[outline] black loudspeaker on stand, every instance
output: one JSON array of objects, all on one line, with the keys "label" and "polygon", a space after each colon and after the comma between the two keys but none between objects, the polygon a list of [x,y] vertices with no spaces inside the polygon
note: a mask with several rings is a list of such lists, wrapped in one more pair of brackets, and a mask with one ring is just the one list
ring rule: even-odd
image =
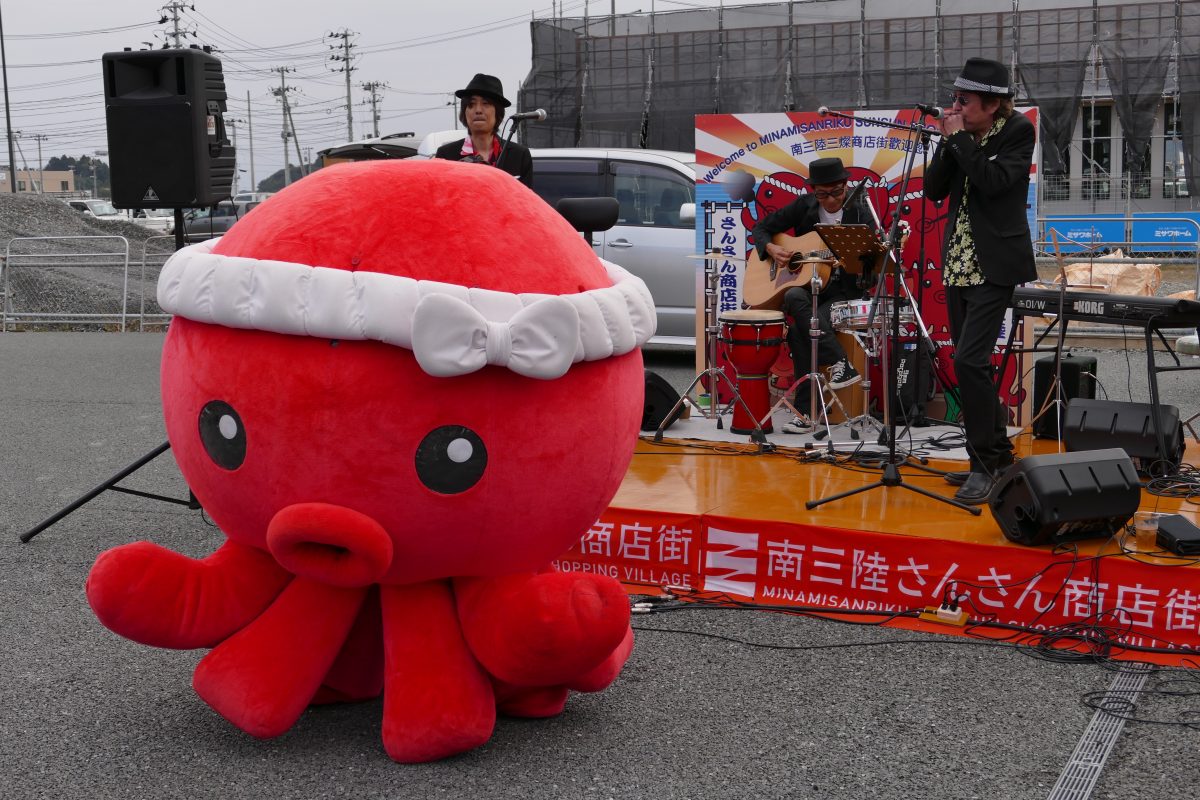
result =
[{"label": "black loudspeaker on stand", "polygon": [[1125,525],[1133,516],[1139,505],[1141,488],[1137,472],[1130,457],[1119,447],[1085,452],[1040,455],[1024,458],[1009,468],[999,480],[989,502],[994,518],[1008,540],[1025,545],[1041,545],[1094,537],[1107,537]]},{"label": "black loudspeaker on stand", "polygon": [[1159,450],[1155,427],[1155,408],[1151,404],[1078,398],[1070,401],[1067,406],[1063,432],[1065,448],[1069,451],[1086,451],[1104,448],[1118,447],[1132,459],[1141,473],[1155,476],[1177,473],[1186,446],[1178,407],[1161,404],[1157,407],[1157,419],[1164,436],[1165,452]]},{"label": "black loudspeaker on stand", "polygon": [[[644,408],[641,426],[641,431],[656,431],[661,424],[665,430],[680,417],[683,409],[682,404],[677,407],[680,396],[666,379],[654,372],[645,370],[645,389]],[[675,411],[667,417],[674,407]]]},{"label": "black loudspeaker on stand", "polygon": [[[1075,398],[1095,399],[1096,389],[1097,360],[1094,356],[1064,356],[1061,360],[1062,397],[1069,401]],[[1038,410],[1047,407],[1047,394],[1053,390],[1054,378],[1054,357],[1044,357],[1034,363],[1033,409]],[[1057,416],[1052,410],[1040,415],[1033,421],[1032,430],[1036,438],[1058,439],[1064,414],[1059,406]]]},{"label": "black loudspeaker on stand", "polygon": [[204,208],[230,197],[236,156],[227,136],[224,118],[227,96],[220,59],[201,48],[112,52],[103,55],[102,63],[113,204],[120,208]]}]

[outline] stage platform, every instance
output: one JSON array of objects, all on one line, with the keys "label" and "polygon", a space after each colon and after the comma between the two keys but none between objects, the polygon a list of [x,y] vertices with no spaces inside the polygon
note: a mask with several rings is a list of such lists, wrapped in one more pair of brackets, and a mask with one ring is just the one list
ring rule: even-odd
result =
[{"label": "stage platform", "polygon": [[[821,451],[782,447],[767,454],[754,445],[665,438],[656,444],[651,434],[640,439],[629,472],[608,510],[577,547],[557,562],[561,569],[605,572],[623,581],[631,593],[698,593],[742,603],[825,609],[890,618],[903,627],[1009,637],[1014,630],[1096,626],[1122,643],[1124,658],[1153,659],[1157,650],[1191,653],[1200,646],[1200,559],[1178,557],[1128,533],[1051,546],[1030,547],[1008,541],[986,504],[978,516],[905,488],[912,485],[949,498],[956,489],[943,481],[939,471],[966,468],[960,460],[929,460],[927,469],[908,465],[900,469],[905,486],[878,487],[807,510],[805,503],[879,481],[881,470],[820,456]],[[968,617],[965,626],[913,621],[915,613],[956,596]],[[1155,496],[1142,488],[1140,510],[1180,514],[1199,525],[1197,507],[1183,498]],[[1018,457],[1057,452],[1058,442],[1025,435],[1014,436]],[[1184,463],[1200,462],[1200,446],[1189,442]]]}]

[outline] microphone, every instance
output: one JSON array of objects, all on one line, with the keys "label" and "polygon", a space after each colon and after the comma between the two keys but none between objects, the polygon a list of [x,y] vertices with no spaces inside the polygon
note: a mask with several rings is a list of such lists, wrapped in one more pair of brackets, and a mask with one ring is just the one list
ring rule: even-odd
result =
[{"label": "microphone", "polygon": [[821,106],[817,109],[817,113],[821,116],[827,116],[831,110],[826,106]]},{"label": "microphone", "polygon": [[866,179],[860,181],[843,204],[841,208],[844,209],[852,206],[862,194],[866,183]]},{"label": "microphone", "polygon": [[513,122],[527,120],[541,122],[547,118],[547,112],[540,108],[535,110],[513,114],[510,118]]},{"label": "microphone", "polygon": [[915,103],[915,108],[922,112],[925,115],[930,116],[936,119],[940,119],[943,117],[944,111],[941,107],[919,103]]}]

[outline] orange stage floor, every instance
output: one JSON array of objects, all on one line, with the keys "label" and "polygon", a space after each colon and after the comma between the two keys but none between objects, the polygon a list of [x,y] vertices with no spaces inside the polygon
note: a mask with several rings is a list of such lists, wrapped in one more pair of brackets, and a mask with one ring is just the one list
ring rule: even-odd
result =
[{"label": "orange stage floor", "polygon": [[[1200,560],[1175,556],[1127,534],[1031,548],[1008,541],[985,504],[979,517],[898,486],[878,488],[808,510],[804,503],[878,481],[881,471],[799,459],[802,451],[786,449],[760,455],[752,445],[640,440],[630,469],[610,507],[576,547],[555,563],[562,570],[601,572],[623,581],[632,594],[674,588],[763,605],[828,609],[832,613],[875,614],[883,618],[920,611],[955,596],[969,616],[968,633],[978,621],[1034,630],[1097,625],[1122,646],[1116,657],[1157,659],[1200,652]],[[1198,506],[1182,498],[1154,496],[1143,489],[1140,510],[1178,513],[1200,525]],[[949,497],[955,491],[938,476],[907,465],[902,470],[904,482]],[[1015,438],[1018,457],[1056,452],[1057,443],[1024,435]],[[963,462],[931,460],[929,467],[962,470]],[[1185,463],[1200,463],[1200,445],[1188,445]],[[901,619],[898,624],[914,628],[912,619]]]},{"label": "orange stage floor", "polygon": [[[979,517],[900,487],[876,489],[807,510],[804,503],[878,481],[881,472],[800,461],[803,451],[783,448],[772,454],[757,455],[753,446],[725,447],[720,450],[668,439],[657,444],[643,437],[623,483],[611,505],[622,509],[654,509],[671,513],[730,516],[748,519],[806,523],[838,528],[1012,547],[1023,547],[1007,541],[985,504]],[[1143,491],[1140,510],[1182,514],[1200,526],[1200,505],[1179,499],[1158,497]],[[952,498],[955,489],[938,476],[910,466],[902,469],[904,482]],[[1021,434],[1013,440],[1017,457],[1057,452],[1057,442]],[[965,470],[964,462],[931,460],[928,466],[942,470]],[[1184,456],[1185,463],[1200,464],[1200,445],[1190,441]],[[1081,549],[1093,552],[1106,543],[1093,540],[1079,543]]]}]

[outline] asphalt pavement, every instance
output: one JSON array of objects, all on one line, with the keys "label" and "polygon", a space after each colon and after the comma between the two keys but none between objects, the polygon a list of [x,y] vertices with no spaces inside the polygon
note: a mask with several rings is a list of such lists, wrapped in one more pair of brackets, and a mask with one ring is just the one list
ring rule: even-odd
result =
[{"label": "asphalt pavement", "polygon": [[[23,546],[19,534],[164,441],[158,386],[159,334],[1,333],[0,355],[0,798],[595,798],[1047,798],[1095,712],[1082,699],[1111,685],[1115,672],[1110,664],[1054,662],[1010,646],[746,610],[688,610],[636,617],[637,647],[620,680],[601,694],[572,697],[563,716],[548,721],[501,720],[489,744],[459,757],[417,767],[392,763],[379,744],[380,702],[308,710],[293,730],[276,740],[257,741],[220,719],[191,691],[191,671],[203,653],[152,649],[113,636],[96,621],[83,596],[84,579],[97,554],[119,544],[145,538],[194,557],[214,551],[224,538],[200,513],[159,501],[107,492]],[[1093,797],[1129,800],[1195,797],[1195,760],[1200,744],[1196,672],[1151,675],[1149,686],[1184,678],[1140,697],[1136,715],[1160,722],[1127,722],[1097,782]],[[125,485],[180,498],[187,490],[169,454],[140,469]],[[648,362],[682,388],[691,377],[690,356],[651,354]],[[1121,354],[1110,354],[1099,370],[1111,396],[1124,380]],[[1194,411],[1196,379],[1180,379],[1181,406]]]}]

